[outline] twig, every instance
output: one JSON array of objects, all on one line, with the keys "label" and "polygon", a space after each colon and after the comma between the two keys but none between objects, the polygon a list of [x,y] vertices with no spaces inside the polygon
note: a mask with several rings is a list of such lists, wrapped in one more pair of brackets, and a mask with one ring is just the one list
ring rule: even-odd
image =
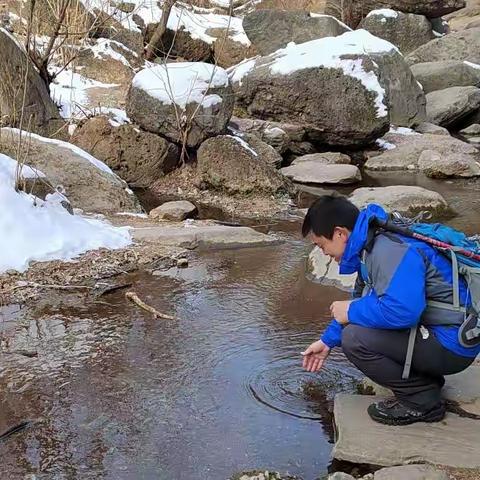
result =
[{"label": "twig", "polygon": [[92,289],[93,287],[82,285],[70,285],[48,284],[41,284],[36,282],[24,281],[19,281],[15,287],[11,290],[26,287],[48,288],[64,290],[75,289]]},{"label": "twig", "polygon": [[161,313],[151,306],[148,305],[141,300],[135,292],[131,291],[125,293],[125,297],[137,305],[141,308],[153,314],[155,318],[163,318],[171,320],[176,320],[174,317]]}]

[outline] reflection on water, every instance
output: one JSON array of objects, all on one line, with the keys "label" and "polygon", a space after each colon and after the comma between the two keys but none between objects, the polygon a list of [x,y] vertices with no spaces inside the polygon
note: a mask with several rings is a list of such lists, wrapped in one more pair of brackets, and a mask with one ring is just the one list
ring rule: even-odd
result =
[{"label": "reflection on water", "polygon": [[328,306],[334,296],[345,295],[331,288],[312,285],[304,277],[304,262],[310,246],[286,233],[287,242],[279,247],[201,254],[188,269],[171,269],[160,276],[142,275],[132,278],[136,292],[150,305],[179,319],[177,323],[153,318],[126,301],[121,291],[104,297],[103,303],[91,306],[79,301],[56,308],[43,305],[34,310],[18,312],[2,325],[2,355],[0,382],[4,395],[0,431],[26,420],[35,421],[35,425],[0,444],[4,471],[13,478],[30,473],[40,478],[171,479],[223,479],[238,471],[260,467],[273,468],[313,478],[326,469],[329,462],[332,438],[330,405],[335,391],[353,391],[356,373],[339,353],[332,357],[328,367],[317,376],[302,371],[300,351],[317,338],[328,318]]},{"label": "reflection on water", "polygon": [[[339,352],[333,352],[324,370],[314,375],[301,370],[301,351],[318,336],[329,319],[328,307],[333,299],[346,298],[346,294],[331,287],[312,284],[305,279],[305,259],[311,248],[298,238],[299,224],[282,225],[285,244],[274,247],[200,254],[187,269],[172,269],[159,276],[143,274],[131,277],[136,292],[157,310],[176,316],[177,322],[155,319],[126,300],[122,291],[117,291],[92,304],[79,297],[60,306],[49,305],[48,298],[29,310],[14,308],[0,311],[0,387],[2,391],[0,433],[27,420],[31,426],[0,443],[2,479],[143,479],[178,480],[225,479],[238,471],[260,468],[278,469],[310,480],[325,472],[330,460],[332,438],[331,409],[334,393],[353,391],[358,374]],[[472,204],[479,200],[469,191],[449,200],[465,209],[465,214],[454,222],[478,230],[480,219],[474,220],[465,202],[470,195]]]}]

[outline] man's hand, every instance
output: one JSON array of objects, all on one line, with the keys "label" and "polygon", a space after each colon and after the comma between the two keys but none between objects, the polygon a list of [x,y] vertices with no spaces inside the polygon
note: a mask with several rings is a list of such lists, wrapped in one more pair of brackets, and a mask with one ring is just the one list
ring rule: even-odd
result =
[{"label": "man's hand", "polygon": [[331,304],[330,309],[331,314],[334,319],[340,324],[345,325],[349,323],[348,316],[348,311],[349,307],[352,301],[336,301]]},{"label": "man's hand", "polygon": [[322,367],[331,350],[326,344],[320,340],[313,343],[302,353],[303,357],[303,368],[309,372],[314,372],[319,371]]}]

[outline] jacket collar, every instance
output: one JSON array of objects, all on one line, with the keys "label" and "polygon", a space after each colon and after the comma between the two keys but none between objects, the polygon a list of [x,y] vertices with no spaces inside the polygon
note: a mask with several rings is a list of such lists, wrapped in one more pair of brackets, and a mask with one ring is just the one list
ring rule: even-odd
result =
[{"label": "jacket collar", "polygon": [[380,206],[376,204],[369,204],[366,208],[361,211],[358,217],[353,230],[347,242],[346,247],[340,262],[339,269],[339,274],[353,274],[359,270],[361,262],[361,253],[364,248],[368,238],[368,233],[371,222],[375,219],[382,221],[386,221],[389,217],[388,213]]}]

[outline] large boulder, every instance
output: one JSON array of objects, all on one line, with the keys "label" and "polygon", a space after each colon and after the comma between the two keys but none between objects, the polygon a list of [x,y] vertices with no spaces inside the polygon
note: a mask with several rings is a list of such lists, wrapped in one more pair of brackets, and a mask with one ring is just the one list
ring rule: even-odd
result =
[{"label": "large boulder", "polygon": [[440,17],[451,12],[461,9],[465,6],[465,0],[327,0],[325,9],[325,13],[333,15],[347,23],[350,27],[355,28],[368,13],[373,10],[385,8],[393,9],[401,12],[422,15],[431,18]]},{"label": "large boulder", "polygon": [[480,108],[480,89],[475,87],[451,87],[446,89],[432,92],[426,95],[427,101],[427,120],[431,123],[446,127],[451,127],[458,123]]},{"label": "large boulder", "polygon": [[467,158],[460,155],[449,157],[442,156],[437,152],[433,150],[424,150],[420,156],[418,162],[418,168],[427,176],[431,178],[437,178],[441,179],[453,177],[465,177],[467,178],[480,176],[480,162],[472,162]]},{"label": "large boulder", "polygon": [[386,130],[389,122],[388,111],[392,122],[399,125],[418,123],[424,118],[424,95],[403,59],[394,46],[373,36],[362,29],[336,37],[315,40],[298,45],[290,44],[285,48],[265,57],[248,60],[230,71],[238,106],[245,109],[251,116],[267,120],[290,122],[304,126],[308,133],[309,140],[322,144],[356,146],[368,144]]},{"label": "large boulder", "polygon": [[196,147],[207,138],[222,133],[225,129],[233,110],[234,99],[227,74],[222,68],[203,63],[185,63],[179,62],[147,68],[137,73],[133,80],[127,96],[127,113],[129,117],[147,131],[159,134],[179,143],[184,143],[190,147]]},{"label": "large boulder", "polygon": [[321,13],[324,12],[326,0],[263,0],[257,1],[253,2],[246,2],[249,3],[254,3],[255,9],[265,9],[288,10],[301,10],[309,12],[317,12]]},{"label": "large boulder", "polygon": [[421,123],[415,127],[415,131],[418,133],[422,134],[426,134],[443,135],[449,136],[450,134],[448,130],[448,129],[439,126],[428,122],[423,122]]},{"label": "large boulder", "polygon": [[182,221],[186,219],[194,216],[198,213],[195,205],[188,201],[182,200],[184,201],[174,201],[166,202],[159,206],[149,212],[149,217],[153,219],[163,220]]},{"label": "large boulder", "polygon": [[430,212],[436,216],[443,216],[451,214],[451,212],[446,201],[439,193],[416,186],[407,186],[395,185],[397,186],[377,187],[364,187],[356,189],[349,197],[350,201],[355,204],[358,208],[363,208],[371,203],[376,203],[380,205],[390,212],[395,211],[407,216],[418,214],[419,212],[426,211]]},{"label": "large boulder", "polygon": [[449,61],[443,61],[419,63],[411,66],[411,70],[415,77],[422,85],[423,89],[426,94],[438,90],[442,90],[450,87],[475,86],[480,84],[480,69],[464,61],[459,61],[451,60]]},{"label": "large boulder", "polygon": [[388,9],[383,9],[370,12],[365,19],[363,19],[358,28],[363,28],[378,37],[388,41],[398,47],[403,54],[409,53],[424,44],[435,38],[430,21],[424,15],[408,14]]},{"label": "large boulder", "polygon": [[[23,132],[23,141],[28,143],[28,150],[22,154],[22,161],[44,173],[48,182],[54,187],[62,184],[73,207],[89,212],[108,214],[127,211],[132,212],[141,212],[141,207],[136,197],[127,187],[126,183],[113,173],[109,167],[78,147],[69,143]],[[1,132],[2,138],[2,146],[11,156],[16,156],[16,149],[19,139],[19,129],[2,128]]]},{"label": "large boulder", "polygon": [[0,49],[1,53],[0,70],[0,120],[3,125],[19,126],[22,121],[23,127],[40,133],[49,131],[49,124],[60,120],[58,110],[49,95],[46,85],[37,72],[24,49],[13,36],[4,29],[0,29]]},{"label": "large boulder", "polygon": [[449,136],[428,134],[420,135],[399,135],[390,133],[384,136],[384,140],[395,147],[386,151],[380,155],[369,158],[365,164],[365,169],[379,171],[405,170],[418,171],[423,163],[419,165],[419,161],[423,152],[428,151],[436,152],[441,157],[445,169],[445,162],[449,162],[453,165],[470,165],[468,170],[463,169],[457,170],[463,178],[467,171],[472,171],[472,176],[476,176],[476,173],[480,159],[480,152],[471,145],[455,138]]},{"label": "large boulder", "polygon": [[445,16],[445,20],[448,21],[449,27],[454,31],[458,31],[470,28],[476,28],[480,27],[480,0],[469,0],[466,7],[462,9]]},{"label": "large boulder", "polygon": [[243,26],[246,34],[257,50],[262,55],[267,55],[281,48],[284,48],[289,42],[301,43],[320,38],[338,36],[350,30],[349,28],[334,17],[325,15],[313,14],[303,11],[269,10],[255,10],[243,18]]},{"label": "large boulder", "polygon": [[407,63],[411,65],[427,62],[455,60],[460,61],[467,61],[476,64],[480,64],[480,28],[474,28],[453,33],[431,41],[410,53],[406,58]]},{"label": "large boulder", "polygon": [[294,189],[290,181],[279,173],[273,166],[269,164],[242,138],[229,135],[221,135],[204,141],[197,152],[197,169],[202,188],[206,188],[210,190],[218,190],[233,194],[259,194],[274,195],[291,193]]},{"label": "large boulder", "polygon": [[97,116],[86,121],[76,129],[72,137],[71,141],[105,163],[116,173],[132,187],[141,188],[148,188],[159,178],[172,170],[177,166],[179,159],[178,147],[159,136],[152,133],[143,131],[129,124],[117,125],[105,116]]},{"label": "large boulder", "polygon": [[311,161],[303,161],[293,165],[280,169],[283,174],[297,183],[320,185],[325,184],[341,184],[339,185],[358,183],[362,179],[360,171],[357,166],[344,164],[327,164],[320,162],[309,160]]}]

